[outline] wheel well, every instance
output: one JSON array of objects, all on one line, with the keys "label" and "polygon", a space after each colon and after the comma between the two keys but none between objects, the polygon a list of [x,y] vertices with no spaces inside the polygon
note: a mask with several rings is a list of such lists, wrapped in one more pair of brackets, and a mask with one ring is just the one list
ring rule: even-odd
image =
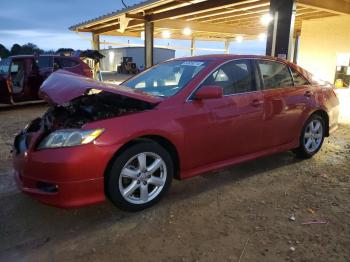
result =
[{"label": "wheel well", "polygon": [[[139,137],[128,142],[121,147],[113,156],[109,162],[105,170],[104,177],[106,177],[112,167],[114,160],[120,155],[128,148],[131,146],[141,142],[153,142],[157,143],[163,147],[164,149],[168,151],[173,161],[175,169],[174,176],[174,178],[179,179],[180,179],[179,173],[180,169],[180,165],[179,156],[175,146],[167,139],[161,136],[153,135],[149,135],[145,136]],[[106,185],[107,179],[105,179],[105,187],[106,189]]]},{"label": "wheel well", "polygon": [[314,112],[313,115],[317,114],[318,115],[322,117],[324,119],[325,123],[325,128],[326,128],[325,132],[325,136],[328,137],[329,135],[329,117],[327,113],[328,112],[326,112],[323,110],[318,110]]}]

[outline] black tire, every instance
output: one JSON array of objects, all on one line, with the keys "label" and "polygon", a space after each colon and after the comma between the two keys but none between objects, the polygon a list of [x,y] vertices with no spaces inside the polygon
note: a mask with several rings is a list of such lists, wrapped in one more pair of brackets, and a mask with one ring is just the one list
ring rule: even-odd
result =
[{"label": "black tire", "polygon": [[[299,141],[300,146],[296,149],[292,150],[296,155],[299,158],[306,159],[310,158],[318,152],[321,148],[324,140],[326,127],[324,119],[319,115],[318,114],[314,114],[308,119],[303,128],[300,135],[300,143]],[[306,147],[306,139],[305,137],[310,124],[310,123],[314,121],[318,122],[322,125],[321,139],[317,147],[313,150],[311,150]]]},{"label": "black tire", "polygon": [[[125,150],[117,157],[115,159],[109,172],[106,177],[107,181],[106,186],[106,194],[115,205],[121,209],[128,211],[140,211],[153,205],[161,199],[163,195],[167,192],[171,184],[174,173],[174,165],[170,155],[162,146],[155,142],[150,142],[140,142],[131,146]],[[135,161],[140,164],[139,160],[137,156],[141,154],[146,154],[146,168],[147,166],[147,161],[152,160],[153,155],[149,156],[149,153],[154,155],[154,157],[160,157],[162,161],[161,167],[153,175],[152,173],[152,178],[156,176],[159,177],[163,176],[162,180],[165,181],[163,186],[159,187],[157,195],[154,196],[150,201],[141,203],[133,203],[129,201],[137,201],[137,193],[139,196],[139,201],[143,201],[141,198],[141,186],[147,186],[147,193],[158,187],[148,182],[151,178],[148,179],[151,175],[143,178],[143,175],[146,175],[146,169],[142,174],[137,171],[141,168],[131,170],[139,173],[137,179],[121,177],[123,168],[131,161]],[[125,189],[133,183],[137,186],[135,182],[139,183],[139,188],[137,189],[129,196],[124,197],[121,190]],[[126,183],[125,188],[123,188],[125,179]],[[130,165],[130,168],[135,166]],[[135,198],[134,200],[128,198]]]}]

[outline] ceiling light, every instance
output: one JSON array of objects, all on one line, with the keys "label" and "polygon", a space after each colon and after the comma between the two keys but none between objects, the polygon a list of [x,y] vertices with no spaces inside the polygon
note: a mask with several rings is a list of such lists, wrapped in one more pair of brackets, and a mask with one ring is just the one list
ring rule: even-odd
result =
[{"label": "ceiling light", "polygon": [[236,38],[235,38],[238,43],[239,41],[239,43],[243,41],[244,37],[243,39],[243,36],[239,35],[240,36],[236,36]]},{"label": "ceiling light", "polygon": [[167,30],[163,30],[165,31],[162,31],[162,37],[165,38],[170,38],[171,34],[171,32]]},{"label": "ceiling light", "polygon": [[264,14],[261,18],[260,21],[262,22],[260,23],[266,26],[273,20],[273,16],[272,18],[271,14],[267,13],[268,14]]},{"label": "ceiling light", "polygon": [[188,36],[192,34],[192,30],[188,27],[187,27],[183,29],[183,34]]},{"label": "ceiling light", "polygon": [[261,41],[265,41],[267,37],[266,33],[261,33],[258,35],[258,39]]}]

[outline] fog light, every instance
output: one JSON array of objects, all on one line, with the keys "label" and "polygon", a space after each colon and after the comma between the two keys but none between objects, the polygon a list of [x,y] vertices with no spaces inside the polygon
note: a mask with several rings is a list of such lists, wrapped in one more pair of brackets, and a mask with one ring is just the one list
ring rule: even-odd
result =
[{"label": "fog light", "polygon": [[58,185],[50,183],[44,182],[37,182],[37,184],[36,185],[39,190],[44,192],[47,193],[54,193],[58,192]]}]

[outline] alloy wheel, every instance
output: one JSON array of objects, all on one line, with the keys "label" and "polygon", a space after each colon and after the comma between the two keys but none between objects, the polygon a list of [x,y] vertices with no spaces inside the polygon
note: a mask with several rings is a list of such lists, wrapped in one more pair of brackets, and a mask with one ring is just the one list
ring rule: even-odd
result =
[{"label": "alloy wheel", "polygon": [[323,125],[321,121],[317,119],[313,119],[307,126],[305,130],[304,137],[304,145],[305,149],[308,153],[312,153],[319,149],[320,145],[322,144],[323,134]]},{"label": "alloy wheel", "polygon": [[151,201],[160,194],[165,184],[167,176],[167,169],[164,160],[157,154],[150,152],[144,152],[136,155],[129,159],[122,169],[119,178],[119,190],[124,199],[133,204],[144,204]]}]

